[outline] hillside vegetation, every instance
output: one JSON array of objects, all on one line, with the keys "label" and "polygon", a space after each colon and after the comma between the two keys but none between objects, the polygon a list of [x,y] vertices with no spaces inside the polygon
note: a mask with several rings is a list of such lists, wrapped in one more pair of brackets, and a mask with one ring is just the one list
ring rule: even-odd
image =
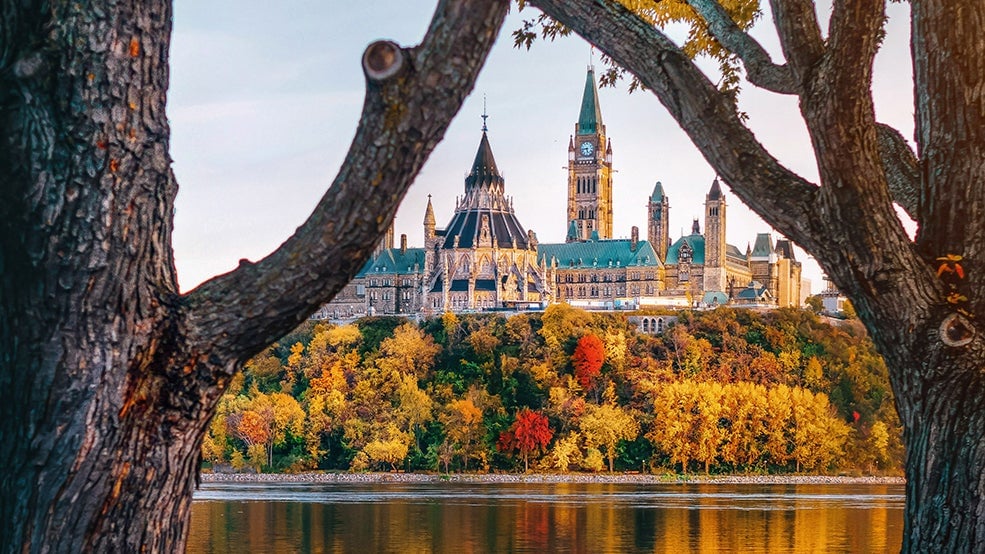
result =
[{"label": "hillside vegetation", "polygon": [[202,447],[206,465],[265,471],[343,470],[472,471],[602,471],[764,473],[804,472],[897,473],[903,461],[899,427],[885,365],[857,321],[830,325],[807,310],[783,309],[763,313],[723,308],[706,312],[679,312],[677,323],[658,336],[639,333],[622,314],[589,313],[560,303],[542,312],[504,317],[496,314],[446,315],[417,324],[394,317],[366,318],[345,326],[307,323],[250,361],[225,394]]}]

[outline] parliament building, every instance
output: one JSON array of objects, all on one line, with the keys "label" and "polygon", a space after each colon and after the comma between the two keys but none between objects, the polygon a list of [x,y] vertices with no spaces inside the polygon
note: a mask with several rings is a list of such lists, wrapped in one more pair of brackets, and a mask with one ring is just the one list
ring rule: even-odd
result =
[{"label": "parliament building", "polygon": [[395,246],[392,226],[375,253],[349,285],[314,317],[344,319],[365,315],[410,314],[542,308],[558,301],[589,309],[637,309],[645,307],[710,307],[721,305],[768,307],[800,305],[801,265],[795,258],[792,242],[784,239],[774,241],[769,233],[758,234],[744,252],[726,242],[726,198],[717,179],[712,182],[705,201],[704,222],[694,219],[690,234],[674,240],[669,235],[669,197],[659,181],[648,198],[647,236],[642,240],[635,225],[628,239],[613,239],[612,144],[603,124],[594,71],[589,67],[577,124],[568,144],[567,231],[565,243],[540,244],[534,231],[524,228],[515,215],[512,198],[506,195],[505,182],[495,161],[485,125],[472,166],[449,223],[440,229],[429,197],[423,221],[423,247],[408,247],[406,234]]}]

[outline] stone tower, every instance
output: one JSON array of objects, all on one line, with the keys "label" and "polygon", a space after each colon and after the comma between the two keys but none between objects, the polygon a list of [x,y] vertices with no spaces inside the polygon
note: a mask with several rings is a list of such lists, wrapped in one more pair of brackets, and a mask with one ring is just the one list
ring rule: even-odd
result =
[{"label": "stone tower", "polygon": [[706,197],[705,208],[705,247],[704,288],[706,292],[713,291],[722,292],[726,291],[726,203],[719,182],[716,176]]},{"label": "stone tower", "polygon": [[669,241],[669,201],[663,190],[662,184],[658,180],[648,201],[648,240],[658,255],[661,263],[665,263]]},{"label": "stone tower", "polygon": [[[575,222],[576,240],[583,240],[592,236],[596,231],[600,239],[612,239],[613,227],[612,196],[612,152],[611,141],[607,140],[601,114],[593,66],[588,68],[579,118],[575,126],[575,133],[569,140],[567,222]],[[568,242],[573,241],[569,232]]]}]

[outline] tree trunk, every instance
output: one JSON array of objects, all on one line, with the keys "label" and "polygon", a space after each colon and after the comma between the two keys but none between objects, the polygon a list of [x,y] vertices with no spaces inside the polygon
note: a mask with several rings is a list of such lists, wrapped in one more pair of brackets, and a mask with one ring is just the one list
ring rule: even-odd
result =
[{"label": "tree trunk", "polygon": [[359,127],[339,176],[307,222],[271,256],[254,264],[249,262],[183,296],[178,294],[170,240],[176,183],[171,172],[165,104],[172,6],[165,0],[97,0],[82,2],[0,0],[0,444],[0,552],[176,552],[184,549],[203,436],[220,395],[241,363],[293,328],[336,293],[359,270],[390,223],[399,202],[470,91],[509,6],[498,0],[442,0],[422,44],[407,50],[387,41],[371,44],[362,60],[368,88]]}]

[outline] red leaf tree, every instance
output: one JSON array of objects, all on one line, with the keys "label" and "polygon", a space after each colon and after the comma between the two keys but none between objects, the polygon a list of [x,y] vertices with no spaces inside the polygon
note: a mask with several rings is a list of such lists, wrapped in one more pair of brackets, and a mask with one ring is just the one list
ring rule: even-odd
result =
[{"label": "red leaf tree", "polygon": [[518,451],[523,459],[525,472],[527,471],[529,455],[540,451],[548,445],[554,433],[550,428],[548,418],[540,413],[524,408],[517,413],[515,421],[509,429],[500,434],[497,447],[500,451],[507,452]]},{"label": "red leaf tree", "polygon": [[599,375],[605,356],[605,349],[602,340],[597,336],[593,334],[586,334],[580,338],[576,346],[572,359],[575,370],[575,376],[582,388],[588,390],[597,376]]}]

